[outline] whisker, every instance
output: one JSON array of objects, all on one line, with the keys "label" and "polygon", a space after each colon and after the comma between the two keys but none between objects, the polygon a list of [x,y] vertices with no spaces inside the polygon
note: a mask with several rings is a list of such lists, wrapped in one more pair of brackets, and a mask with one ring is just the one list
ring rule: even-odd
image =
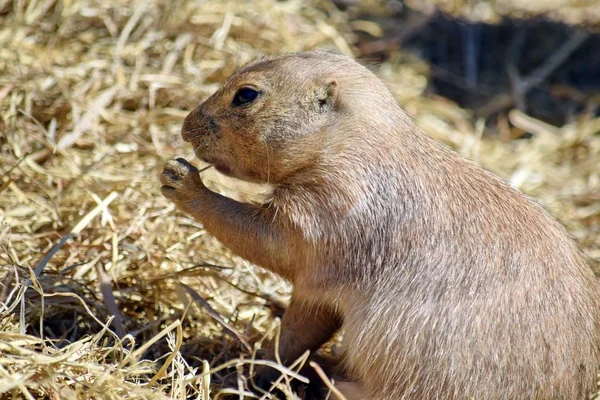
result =
[{"label": "whisker", "polygon": [[193,149],[194,153],[196,153],[200,148],[204,146],[205,148],[206,146],[207,145],[201,142],[197,144],[196,144]]},{"label": "whisker", "polygon": [[195,139],[201,136],[203,136],[203,133],[198,133],[200,134],[197,134],[193,136],[187,138],[188,141],[191,140]]},{"label": "whisker", "polygon": [[267,161],[267,184],[271,183],[270,182],[270,163],[269,148],[266,142],[267,141],[263,141],[264,144],[266,149]]},{"label": "whisker", "polygon": [[181,133],[185,135],[186,135],[193,132],[204,129],[203,127],[199,127],[197,128],[191,129],[184,132]]},{"label": "whisker", "polygon": [[[195,132],[200,131],[204,131],[204,128],[202,127],[198,127],[200,128],[196,128],[188,130],[189,131],[182,132],[182,136],[185,137],[189,134]],[[187,138],[187,140],[191,140],[203,135],[203,132],[198,133],[200,134],[195,134],[194,136]]]}]

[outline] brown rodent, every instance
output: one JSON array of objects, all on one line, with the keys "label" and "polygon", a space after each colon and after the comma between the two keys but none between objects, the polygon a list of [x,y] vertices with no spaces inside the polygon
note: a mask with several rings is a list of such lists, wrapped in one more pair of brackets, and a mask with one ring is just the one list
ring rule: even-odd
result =
[{"label": "brown rodent", "polygon": [[[348,57],[324,52],[306,52],[266,57],[240,68],[219,90],[185,118],[182,130],[183,139],[193,144],[197,156],[224,173],[246,181],[274,184],[272,200],[261,206],[240,203],[206,190],[195,168],[182,159],[168,162],[161,177],[163,194],[239,256],[279,274],[294,284],[291,303],[283,318],[279,350],[282,362],[291,362],[308,349],[314,352],[342,326],[343,331],[344,364],[353,383],[345,383],[347,398],[385,400],[412,399],[580,399],[593,390],[600,356],[600,287],[567,232],[540,207],[506,183],[423,134],[397,104],[382,82],[370,71]],[[261,370],[262,377],[273,378],[273,370]]]}]

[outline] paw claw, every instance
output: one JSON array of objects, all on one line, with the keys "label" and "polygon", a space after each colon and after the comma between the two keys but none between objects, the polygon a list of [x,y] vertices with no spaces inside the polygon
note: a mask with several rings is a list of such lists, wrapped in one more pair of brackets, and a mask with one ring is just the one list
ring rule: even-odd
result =
[{"label": "paw claw", "polygon": [[176,161],[182,164],[187,166],[188,167],[193,169],[194,167],[185,159],[181,157],[179,157],[174,160],[171,161]]},{"label": "paw claw", "polygon": [[166,197],[171,197],[175,190],[174,188],[166,185],[162,185],[160,188],[162,194]]},{"label": "paw claw", "polygon": [[176,158],[168,161],[165,165],[163,171],[160,176],[160,180],[162,184],[161,191],[164,196],[174,201],[179,198],[186,197],[192,193],[197,192],[198,188],[203,186],[199,176],[198,170],[186,160],[182,158]]},{"label": "paw claw", "polygon": [[176,181],[180,179],[180,175],[176,172],[171,170],[166,170],[163,172],[166,178],[173,181]]}]

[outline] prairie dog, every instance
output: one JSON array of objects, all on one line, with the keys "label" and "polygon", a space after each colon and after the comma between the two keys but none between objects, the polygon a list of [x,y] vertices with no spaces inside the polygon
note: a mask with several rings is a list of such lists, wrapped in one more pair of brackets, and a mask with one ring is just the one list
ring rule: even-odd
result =
[{"label": "prairie dog", "polygon": [[[245,181],[275,185],[271,199],[262,206],[241,203],[214,193],[203,185],[196,168],[181,158],[168,162],[161,176],[163,194],[240,257],[279,274],[294,285],[291,303],[283,318],[279,350],[282,362],[291,362],[307,350],[315,351],[339,329],[344,328],[344,365],[353,382],[345,385],[373,400],[423,399],[580,399],[593,391],[600,358],[600,287],[565,229],[540,207],[500,179],[423,134],[399,106],[383,83],[369,70],[346,56],[317,51],[264,57],[237,70],[220,89],[186,117],[182,129],[182,138],[193,145],[197,156],[225,174]],[[266,368],[259,371],[258,381],[268,382],[277,376],[276,371]]]}]

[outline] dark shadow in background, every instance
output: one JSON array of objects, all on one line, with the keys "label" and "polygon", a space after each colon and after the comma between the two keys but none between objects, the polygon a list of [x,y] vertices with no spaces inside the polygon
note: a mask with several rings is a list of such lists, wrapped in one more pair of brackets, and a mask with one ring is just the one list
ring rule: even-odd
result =
[{"label": "dark shadow in background", "polygon": [[450,17],[438,11],[430,15],[425,15],[401,6],[397,12],[385,17],[372,16],[365,9],[355,18],[375,21],[384,29],[383,38],[374,38],[363,32],[357,32],[359,49],[362,57],[380,60],[386,59],[390,51],[400,48],[408,49],[430,64],[431,70],[429,91],[455,101],[462,106],[474,110],[477,115],[489,118],[513,108],[518,108],[532,116],[557,125],[572,121],[574,116],[585,111],[598,114],[600,102],[600,36],[572,26],[539,18],[526,20],[506,18],[498,25],[475,23]]}]

